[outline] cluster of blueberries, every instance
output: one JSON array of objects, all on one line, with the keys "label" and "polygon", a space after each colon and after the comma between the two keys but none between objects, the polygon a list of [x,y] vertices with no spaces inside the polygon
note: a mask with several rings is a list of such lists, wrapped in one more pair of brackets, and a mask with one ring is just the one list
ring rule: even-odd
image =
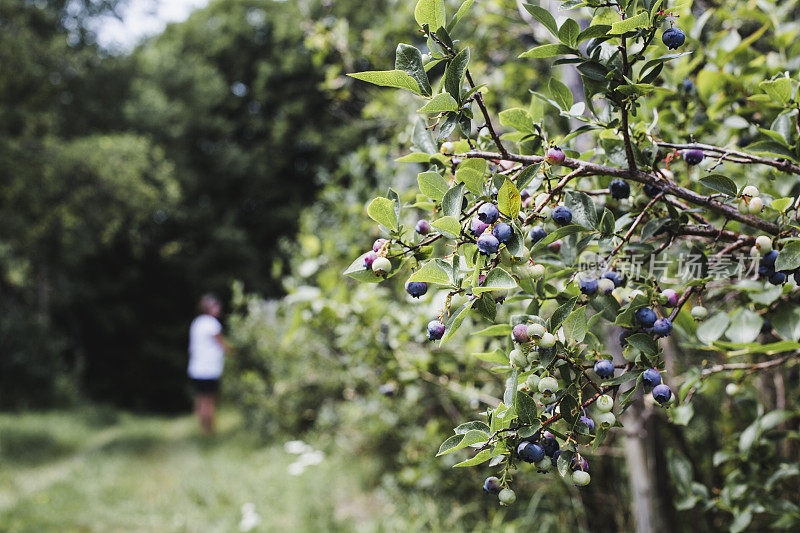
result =
[{"label": "cluster of blueberries", "polygon": [[771,250],[764,254],[759,262],[758,273],[761,278],[766,279],[773,285],[781,285],[787,282],[788,276],[793,274],[795,282],[800,286],[800,268],[793,270],[789,270],[775,271],[775,263],[780,253],[775,250]]}]

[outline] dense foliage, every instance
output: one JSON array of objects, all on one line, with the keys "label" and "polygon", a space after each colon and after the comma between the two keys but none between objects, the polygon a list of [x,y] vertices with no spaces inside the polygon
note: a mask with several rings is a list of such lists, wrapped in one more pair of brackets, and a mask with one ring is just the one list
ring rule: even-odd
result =
[{"label": "dense foliage", "polygon": [[[534,92],[531,105],[499,111],[502,137],[469,68],[472,50],[457,39],[459,25],[474,2],[467,1],[448,18],[443,0],[420,0],[413,13],[427,39],[424,49],[400,43],[394,70],[353,73],[354,78],[407,91],[421,96],[419,112],[430,117],[412,135],[413,152],[400,160],[423,165],[417,190],[375,198],[366,211],[385,234],[344,272],[360,281],[377,283],[411,269],[405,288],[412,297],[426,296],[434,285],[446,297],[427,325],[427,337],[442,346],[458,335],[469,317],[486,324],[476,333],[498,339],[477,356],[506,378],[505,394],[476,420],[459,424],[438,450],[441,456],[472,447],[476,452],[457,466],[488,464],[498,473],[483,485],[506,505],[514,503],[512,481],[552,469],[581,487],[590,482],[588,459],[643,392],[666,408],[675,426],[688,424],[695,408],[690,400],[711,375],[735,371],[744,385],[761,371],[795,363],[798,347],[796,283],[800,281],[798,194],[797,67],[798,44],[786,39],[796,28],[794,3],[738,3],[723,10],[650,1],[599,2],[574,0],[562,4],[558,24],[553,13],[535,4],[524,7],[553,40],[520,53],[521,60],[559,57],[554,64],[577,68],[584,94],[579,96],[554,77],[545,92]],[[799,469],[790,452],[796,448],[796,383],[788,387],[779,368],[768,414],[758,409],[754,421],[739,434],[736,453],[726,449],[713,456],[714,467],[741,460],[719,483],[721,491],[692,480],[691,459],[668,454],[681,509],[718,509],[708,527],[731,520],[731,529],[793,527],[800,514],[791,492]],[[767,459],[756,442],[776,436],[789,442],[769,455],[774,473],[749,466]],[[668,350],[689,353],[694,346],[720,362],[700,369]],[[663,372],[669,367],[688,369],[682,376]],[[428,75],[445,64],[441,78]],[[571,119],[568,129],[554,115]],[[729,310],[707,313],[722,304]]]}]

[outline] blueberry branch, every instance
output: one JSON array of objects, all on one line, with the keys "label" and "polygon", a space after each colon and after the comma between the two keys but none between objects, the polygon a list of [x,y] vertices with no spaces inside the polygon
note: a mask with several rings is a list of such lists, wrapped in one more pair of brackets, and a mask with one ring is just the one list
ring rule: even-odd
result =
[{"label": "blueberry branch", "polygon": [[657,142],[658,146],[668,148],[681,150],[686,149],[697,148],[709,153],[726,155],[736,157],[738,160],[733,160],[727,157],[728,160],[745,164],[751,164],[756,163],[772,167],[795,174],[800,174],[800,166],[793,164],[789,160],[777,161],[734,150],[711,145],[694,143],[692,144],[678,144],[662,142]]},{"label": "blueberry branch", "polygon": [[[562,165],[573,169],[580,170],[580,175],[596,175],[618,177],[653,186],[666,194],[672,195],[694,204],[705,206],[723,216],[743,223],[770,234],[777,235],[780,231],[776,224],[752,215],[744,215],[733,207],[672,183],[657,178],[653,173],[607,166],[575,159],[567,158]],[[537,164],[545,160],[544,156],[523,155],[508,153],[505,159],[526,164]],[[462,156],[469,158],[496,159],[504,157],[495,152],[472,150]]]}]

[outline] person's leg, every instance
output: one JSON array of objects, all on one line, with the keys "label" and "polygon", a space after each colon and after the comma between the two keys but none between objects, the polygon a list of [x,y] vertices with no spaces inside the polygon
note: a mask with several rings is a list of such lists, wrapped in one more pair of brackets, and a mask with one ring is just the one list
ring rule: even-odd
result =
[{"label": "person's leg", "polygon": [[196,408],[198,417],[203,435],[208,436],[213,434],[214,428],[215,395],[212,393],[203,393],[196,396]]}]

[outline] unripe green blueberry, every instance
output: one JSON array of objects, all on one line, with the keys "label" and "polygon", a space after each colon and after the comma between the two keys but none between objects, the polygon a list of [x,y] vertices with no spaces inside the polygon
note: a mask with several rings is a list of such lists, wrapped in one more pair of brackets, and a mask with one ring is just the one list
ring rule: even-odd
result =
[{"label": "unripe green blueberry", "polygon": [[606,424],[613,426],[616,420],[615,415],[611,412],[604,412],[596,415],[594,418],[595,423],[599,425]]},{"label": "unripe green blueberry", "polygon": [[750,248],[750,256],[753,257],[761,255],[759,250],[757,246],[756,247],[755,245]]},{"label": "unripe green blueberry", "polygon": [[726,393],[730,396],[734,396],[735,395],[739,392],[740,388],[739,384],[733,383],[728,383],[725,389]]},{"label": "unripe green blueberry", "polygon": [[575,485],[580,486],[587,486],[590,482],[591,478],[589,473],[584,471],[577,470],[572,473],[572,481]]},{"label": "unripe green blueberry", "polygon": [[446,141],[441,145],[440,149],[441,153],[446,155],[450,155],[454,153],[454,143],[450,142],[451,141]]},{"label": "unripe green blueberry", "polygon": [[513,504],[516,500],[516,495],[513,490],[506,488],[501,490],[498,496],[500,503],[504,505],[509,505]]},{"label": "unripe green blueberry", "polygon": [[537,363],[539,359],[539,354],[538,350],[534,349],[530,351],[529,352],[527,356],[527,360],[530,365],[533,365]]},{"label": "unripe green blueberry", "polygon": [[755,197],[750,200],[749,207],[749,213],[755,215],[759,215],[763,207],[763,202],[760,197]]},{"label": "unripe green blueberry", "polygon": [[546,457],[535,464],[538,471],[546,472],[552,468],[552,457]]},{"label": "unripe green blueberry", "polygon": [[748,185],[742,189],[741,194],[743,196],[755,197],[758,196],[759,192],[758,188],[752,185]]},{"label": "unripe green blueberry", "polygon": [[598,292],[602,294],[606,294],[610,293],[614,290],[615,286],[614,282],[610,279],[606,278],[602,278],[598,280]]},{"label": "unripe green blueberry", "polygon": [[705,319],[708,315],[708,310],[704,307],[699,305],[695,306],[691,309],[691,316],[697,320],[701,320]]},{"label": "unripe green blueberry", "polygon": [[527,333],[529,338],[533,339],[537,339],[543,336],[547,332],[545,327],[541,324],[537,323],[532,323],[527,326]]},{"label": "unripe green blueberry", "polygon": [[527,387],[531,390],[538,390],[538,385],[541,379],[538,375],[532,374],[526,378],[526,383]]},{"label": "unripe green blueberry", "polygon": [[375,274],[380,276],[385,274],[391,271],[392,267],[391,262],[387,258],[383,257],[378,257],[373,261],[372,265],[372,269]]},{"label": "unripe green blueberry", "polygon": [[738,203],[738,209],[740,213],[744,214],[748,214],[750,213],[750,209],[748,204],[744,200],[740,200]]},{"label": "unripe green blueberry", "polygon": [[612,411],[614,403],[613,399],[610,395],[604,394],[597,399],[595,404],[598,410],[602,413],[606,413]]},{"label": "unripe green blueberry", "polygon": [[558,390],[558,381],[553,377],[549,376],[541,379],[538,385],[538,389],[542,394],[549,395],[553,393]]},{"label": "unripe green blueberry", "polygon": [[536,264],[531,266],[529,270],[531,278],[536,281],[537,281],[543,278],[545,274],[545,266],[540,264]]},{"label": "unripe green blueberry", "polygon": [[510,362],[512,366],[523,367],[527,365],[527,356],[519,350],[513,349],[509,355]]},{"label": "unripe green blueberry", "polygon": [[537,345],[541,348],[549,348],[554,346],[556,342],[556,337],[548,332],[545,332],[538,341]]},{"label": "unripe green blueberry", "polygon": [[758,249],[761,254],[765,254],[773,250],[772,241],[769,236],[764,235],[760,235],[762,236],[757,237],[755,242]]},{"label": "unripe green blueberry", "polygon": [[550,219],[550,218],[552,214],[552,208],[549,206],[545,206],[540,210],[540,214],[547,218],[545,219]]}]

